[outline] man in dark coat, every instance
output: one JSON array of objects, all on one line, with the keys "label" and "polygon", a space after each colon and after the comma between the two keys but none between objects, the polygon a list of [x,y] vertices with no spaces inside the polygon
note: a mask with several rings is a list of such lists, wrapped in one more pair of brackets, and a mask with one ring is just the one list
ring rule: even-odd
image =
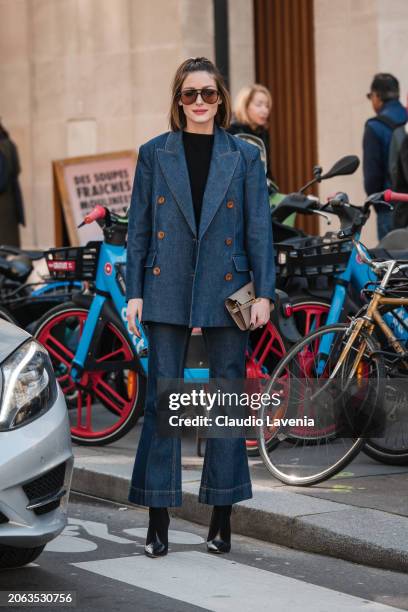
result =
[{"label": "man in dark coat", "polygon": [[[388,165],[390,145],[394,127],[406,123],[407,119],[407,112],[399,100],[399,82],[393,75],[386,73],[380,73],[375,75],[371,85],[370,92],[366,95],[371,101],[376,116],[366,121],[363,142],[363,163],[364,185],[367,196],[391,187]],[[380,204],[376,206],[378,239],[381,240],[387,233],[393,229],[393,217],[391,209]]]},{"label": "man in dark coat", "polygon": [[4,244],[19,247],[20,243],[18,224],[25,225],[24,210],[23,200],[18,178],[21,169],[16,145],[10,138],[8,133],[0,123],[0,244]]}]

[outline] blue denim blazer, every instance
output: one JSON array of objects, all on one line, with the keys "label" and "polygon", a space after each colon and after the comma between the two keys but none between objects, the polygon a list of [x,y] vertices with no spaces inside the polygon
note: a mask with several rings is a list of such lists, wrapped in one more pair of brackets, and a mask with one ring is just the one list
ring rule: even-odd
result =
[{"label": "blue denim blazer", "polygon": [[182,131],[166,132],[152,139],[140,147],[133,186],[129,216],[126,281],[126,299],[143,298],[142,321],[152,321],[198,327],[231,326],[235,325],[224,304],[225,298],[253,279],[257,296],[274,299],[275,285],[275,270],[272,231],[266,179],[259,151],[256,147],[240,140],[215,125],[213,151],[203,199],[199,228],[196,224],[188,172],[182,138]]}]

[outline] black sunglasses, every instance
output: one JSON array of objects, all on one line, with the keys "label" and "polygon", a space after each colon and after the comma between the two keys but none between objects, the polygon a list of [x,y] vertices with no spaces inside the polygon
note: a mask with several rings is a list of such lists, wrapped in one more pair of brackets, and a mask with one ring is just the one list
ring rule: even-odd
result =
[{"label": "black sunglasses", "polygon": [[201,89],[190,89],[180,92],[178,95],[182,103],[186,105],[190,105],[197,101],[198,94],[201,94],[202,101],[208,104],[213,104],[217,102],[219,97],[219,93],[217,90],[209,88],[205,88]]}]

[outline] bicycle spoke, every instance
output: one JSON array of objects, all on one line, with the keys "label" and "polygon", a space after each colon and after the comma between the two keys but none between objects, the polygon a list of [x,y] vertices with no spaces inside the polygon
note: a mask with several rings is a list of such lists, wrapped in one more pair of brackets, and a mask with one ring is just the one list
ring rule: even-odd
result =
[{"label": "bicycle spoke", "polygon": [[65,394],[67,394],[76,387],[72,380],[69,373],[57,377],[59,383],[64,393]]},{"label": "bicycle spoke", "polygon": [[82,402],[82,391],[78,390],[77,401],[77,414],[76,425],[78,429],[82,429],[82,407],[83,409]]},{"label": "bicycle spoke", "polygon": [[55,312],[38,331],[37,338],[49,351],[57,377],[63,391],[66,396],[71,429],[74,440],[90,444],[105,443],[112,438],[127,432],[137,418],[136,408],[139,396],[139,374],[134,373],[135,380],[129,384],[129,379],[123,378],[125,373],[134,362],[134,353],[127,338],[113,322],[107,322],[90,347],[91,355],[91,365],[89,370],[83,369],[80,389],[71,377],[70,371],[75,349],[83,333],[88,314],[87,310],[68,306]]},{"label": "bicycle spoke", "polygon": [[70,367],[74,354],[50,333],[49,332],[47,339],[41,342],[49,352],[51,354],[59,361],[68,367]]},{"label": "bicycle spoke", "polygon": [[96,359],[97,364],[98,363],[113,359],[111,358],[114,357],[115,357],[121,354],[123,355],[124,354],[124,350],[123,347],[120,347],[120,348],[113,351]]},{"label": "bicycle spoke", "polygon": [[86,393],[86,430],[89,432],[93,431],[92,430],[92,399],[90,393]]},{"label": "bicycle spoke", "polygon": [[[120,415],[122,416],[124,410],[128,402],[108,385],[100,376],[94,383],[93,388],[95,392],[102,401],[107,403],[114,410]],[[113,399],[110,398],[109,395],[116,399],[120,406],[114,403]],[[98,388],[101,387],[102,389]]]},{"label": "bicycle spoke", "polygon": [[[261,431],[261,453],[267,467],[276,477],[289,484],[307,484],[321,481],[339,471],[358,451],[362,444],[362,439],[347,434],[347,430],[339,429],[339,422],[343,428],[343,390],[340,394],[342,376],[351,375],[349,380],[354,383],[359,370],[355,367],[350,370],[357,358],[366,359],[365,345],[347,344],[349,339],[345,334],[348,325],[337,324],[313,332],[293,347],[289,353],[278,366],[267,388],[269,395],[280,389],[282,398],[280,416],[284,415],[293,420],[276,429],[272,435],[280,441],[269,454],[264,435]],[[359,384],[348,389],[349,395],[356,405],[364,405],[369,387],[366,383]],[[320,346],[326,336],[327,354],[323,356],[320,352]],[[341,353],[346,357],[339,369],[338,358]],[[350,352],[344,353],[346,345]],[[263,410],[263,418],[267,411]],[[354,420],[354,412],[350,413]]]},{"label": "bicycle spoke", "polygon": [[[265,381],[269,380],[271,374],[280,360],[286,352],[284,343],[278,331],[271,321],[269,321],[259,335],[255,331],[251,336],[251,341],[257,338],[252,351],[249,347],[246,352],[246,377]],[[246,439],[247,449],[254,455],[258,454],[258,448],[259,442],[257,436],[255,439]],[[273,432],[269,433],[266,427],[262,434],[268,442],[273,438]],[[260,382],[260,390],[264,390],[263,382]]]}]

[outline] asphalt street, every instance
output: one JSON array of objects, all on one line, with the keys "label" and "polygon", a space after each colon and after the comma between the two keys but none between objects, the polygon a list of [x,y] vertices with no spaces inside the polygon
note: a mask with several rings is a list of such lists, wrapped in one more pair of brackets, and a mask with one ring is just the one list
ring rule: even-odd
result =
[{"label": "asphalt street", "polygon": [[76,591],[76,608],[53,605],[52,610],[73,609],[88,612],[102,609],[125,612],[164,611],[192,612],[198,610],[226,611],[271,609],[275,611],[306,612],[391,612],[396,609],[408,610],[408,584],[405,574],[366,567],[340,560],[302,552],[233,534],[232,550],[229,555],[216,556],[206,552],[205,541],[207,531],[205,527],[172,517],[169,535],[170,544],[167,558],[149,559],[143,553],[148,516],[145,510],[72,493],[69,509],[68,525],[62,534],[48,545],[37,561],[24,568],[9,570],[0,574],[0,590],[30,591]]}]

